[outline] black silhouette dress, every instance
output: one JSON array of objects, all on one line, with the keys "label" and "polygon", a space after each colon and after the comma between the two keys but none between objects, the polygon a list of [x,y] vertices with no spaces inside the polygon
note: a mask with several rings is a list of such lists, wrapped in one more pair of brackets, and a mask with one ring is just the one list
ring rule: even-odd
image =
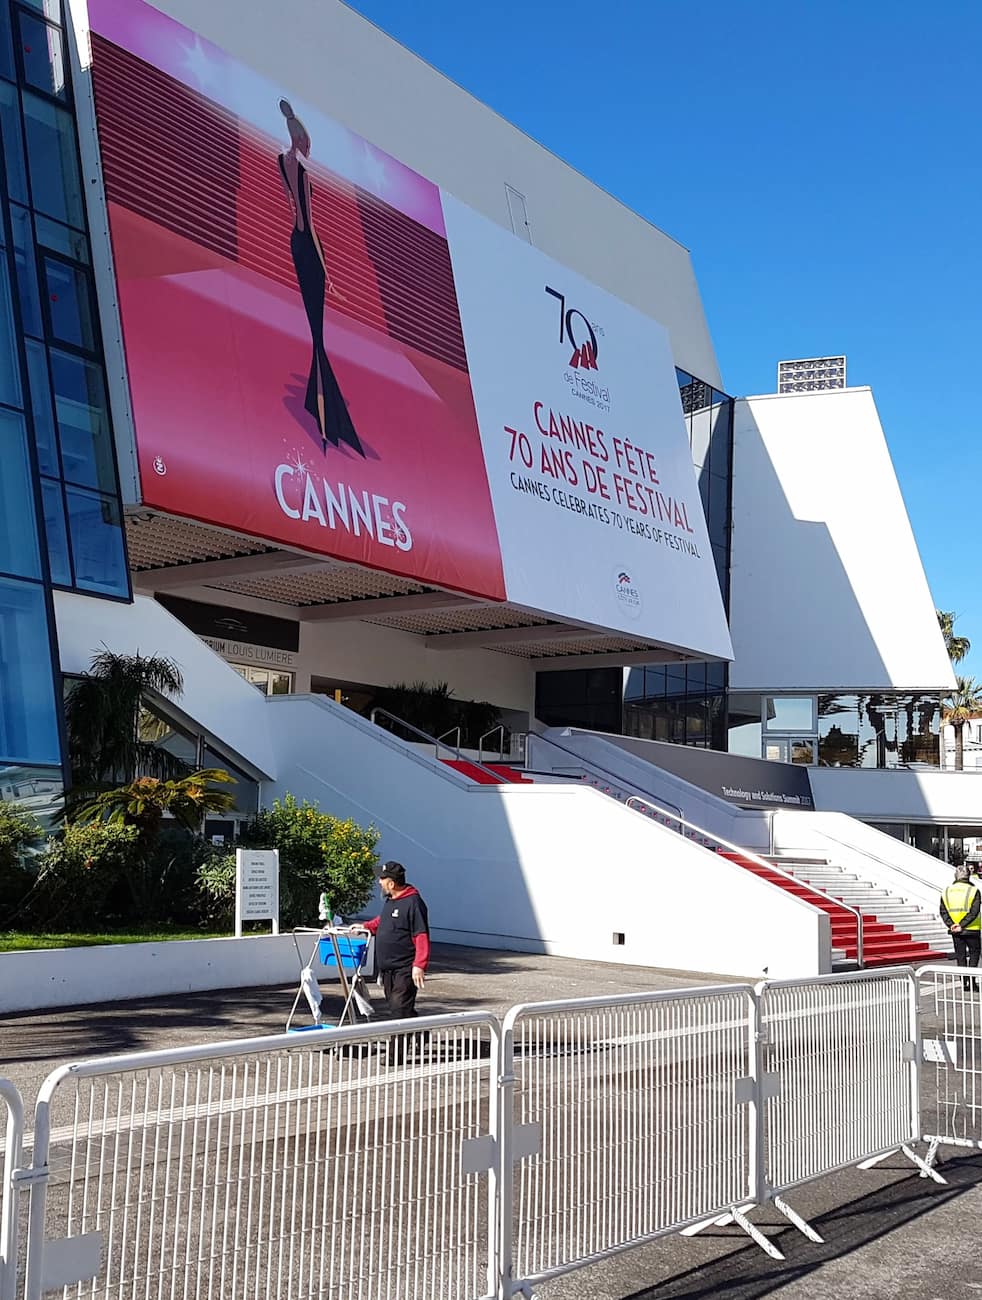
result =
[{"label": "black silhouette dress", "polygon": [[329,442],[336,447],[343,441],[361,455],[365,454],[353,424],[343,396],[326,354],[323,338],[325,296],[327,276],[320,248],[313,231],[307,199],[306,169],[298,157],[296,186],[292,185],[285,163],[285,155],[280,155],[279,164],[288,193],[292,196],[295,207],[295,223],[290,239],[291,254],[312,337],[312,359],[305,400],[305,408],[317,423],[325,451]]}]

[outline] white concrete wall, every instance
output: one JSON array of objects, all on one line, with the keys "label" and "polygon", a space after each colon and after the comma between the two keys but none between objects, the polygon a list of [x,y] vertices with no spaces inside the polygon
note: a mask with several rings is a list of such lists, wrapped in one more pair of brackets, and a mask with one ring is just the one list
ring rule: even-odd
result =
[{"label": "white concrete wall", "polygon": [[862,689],[942,690],[953,685],[952,671],[935,618],[933,603],[871,392],[861,388],[813,394],[753,397],[737,402],[735,417],[731,602],[731,628],[735,657],[729,681],[733,690]]},{"label": "white concrete wall", "polygon": [[937,911],[940,891],[952,880],[952,867],[852,818],[840,814],[780,811],[774,814],[775,849],[780,852],[822,857],[887,891],[896,897],[909,900],[933,913]]},{"label": "white concrete wall", "polygon": [[[451,942],[746,976],[767,972],[776,977],[815,974],[827,968],[830,950],[827,917],[807,904],[595,791],[572,784],[480,786],[322,696],[263,697],[155,601],[140,597],[133,605],[58,594],[57,613],[64,671],[84,672],[94,651],[104,645],[116,651],[168,654],[180,665],[187,683],[178,707],[273,779],[264,789],[264,802],[287,792],[317,801],[323,810],[380,827],[382,855],[403,860],[428,899],[435,936]],[[612,944],[615,931],[625,934],[624,945]]]},{"label": "white concrete wall", "polygon": [[[316,799],[323,809],[379,826],[381,855],[401,859],[428,901],[435,937],[451,942],[744,976],[817,973],[827,968],[829,952],[826,915],[594,790],[575,785],[478,786],[327,700],[280,697],[269,702],[269,710],[284,717],[272,727],[278,775],[275,791]],[[615,931],[626,935],[622,947],[612,943]]]},{"label": "white concrete wall", "polygon": [[810,773],[816,809],[841,812],[863,820],[887,822],[982,822],[982,772],[971,770],[960,772],[948,770],[861,770],[814,768]]},{"label": "white concrete wall", "polygon": [[[0,954],[0,1013],[37,1010],[210,990],[269,986],[299,980],[300,970],[292,935],[260,936],[239,939],[227,938],[160,942],[20,952]],[[318,980],[324,985],[331,975],[317,971]],[[284,1006],[284,1024],[289,1007]]]},{"label": "white concrete wall", "polygon": [[118,653],[168,656],[175,661],[184,676],[184,691],[177,706],[265,775],[274,776],[274,756],[269,739],[266,701],[260,693],[230,668],[221,658],[159,604],[148,597],[137,597],[132,605],[63,592],[55,592],[55,607],[62,671],[70,675],[87,672],[93,655],[105,648]]},{"label": "white concrete wall", "polygon": [[579,759],[590,771],[615,783],[622,783],[629,793],[649,798],[671,812],[678,809],[686,820],[708,832],[757,851],[768,851],[769,835],[766,815],[758,812],[746,812],[599,736],[581,732],[566,736],[530,736],[528,765],[538,771],[573,772]]}]

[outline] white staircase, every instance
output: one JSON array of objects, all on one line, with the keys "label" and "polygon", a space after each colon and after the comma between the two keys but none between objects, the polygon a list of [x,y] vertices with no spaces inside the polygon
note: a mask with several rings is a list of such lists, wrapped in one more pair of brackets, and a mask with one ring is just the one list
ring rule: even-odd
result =
[{"label": "white staircase", "polygon": [[[929,956],[939,955],[947,959],[951,954],[951,941],[939,915],[928,912],[924,907],[888,891],[824,858],[779,854],[768,859],[800,880],[858,909],[866,919],[875,917],[876,922],[892,927],[898,936],[910,935],[910,943],[904,944],[874,932],[866,940],[867,957],[894,956],[898,963],[927,960]],[[833,961],[845,961],[845,953],[833,947]],[[919,951],[919,945],[928,945],[929,952]]]}]

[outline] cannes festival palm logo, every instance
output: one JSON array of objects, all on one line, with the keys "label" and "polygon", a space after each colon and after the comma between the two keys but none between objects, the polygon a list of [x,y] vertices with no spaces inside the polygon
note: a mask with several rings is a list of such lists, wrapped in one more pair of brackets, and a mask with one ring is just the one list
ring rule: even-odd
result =
[{"label": "cannes festival palm logo", "polygon": [[570,345],[572,352],[568,363],[571,368],[597,371],[598,339],[594,327],[584,314],[574,307],[568,307],[564,294],[549,286],[545,286],[545,292],[558,300],[560,305],[559,338],[560,343]]}]

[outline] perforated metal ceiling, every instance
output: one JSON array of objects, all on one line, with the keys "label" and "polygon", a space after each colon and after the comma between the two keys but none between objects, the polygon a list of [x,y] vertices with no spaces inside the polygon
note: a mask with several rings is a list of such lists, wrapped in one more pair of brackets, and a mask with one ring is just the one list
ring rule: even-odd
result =
[{"label": "perforated metal ceiling", "polygon": [[292,574],[274,574],[209,582],[208,586],[221,590],[301,607],[335,602],[424,592],[429,589],[415,582],[379,572],[360,569],[355,566],[325,561],[316,568]]},{"label": "perforated metal ceiling", "polygon": [[[429,592],[435,590],[416,582],[329,559],[310,558],[311,568],[294,572],[261,574],[209,581],[204,585],[218,592],[246,596],[289,606],[296,609]],[[279,549],[257,540],[177,518],[159,515],[132,515],[126,520],[131,568],[141,574],[157,569],[171,574],[185,564],[250,555],[263,556]],[[364,622],[421,636],[540,627],[553,622],[548,616],[533,614],[502,604],[474,601],[452,609],[421,610],[388,615],[376,612]],[[486,650],[530,660],[548,658],[643,652],[653,647],[651,642],[626,636],[584,636],[572,628],[565,638],[557,631],[556,639],[507,642],[488,646]]]},{"label": "perforated metal ceiling", "polygon": [[228,533],[177,518],[158,515],[130,515],[126,521],[130,566],[136,572],[186,563],[256,554],[264,554],[276,549],[256,539]]}]

